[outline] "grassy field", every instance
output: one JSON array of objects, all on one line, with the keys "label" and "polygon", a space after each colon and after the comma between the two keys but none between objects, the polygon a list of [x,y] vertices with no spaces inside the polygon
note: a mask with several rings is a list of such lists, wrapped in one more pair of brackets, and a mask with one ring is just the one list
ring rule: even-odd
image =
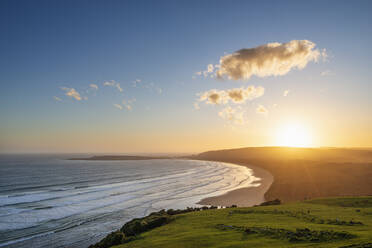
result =
[{"label": "grassy field", "polygon": [[289,204],[243,208],[232,208],[200,211],[174,215],[169,223],[137,235],[133,241],[114,247],[127,248],[143,247],[160,248],[166,248],[225,247],[235,248],[240,247],[372,247],[372,197],[352,197],[347,198],[328,198]]}]

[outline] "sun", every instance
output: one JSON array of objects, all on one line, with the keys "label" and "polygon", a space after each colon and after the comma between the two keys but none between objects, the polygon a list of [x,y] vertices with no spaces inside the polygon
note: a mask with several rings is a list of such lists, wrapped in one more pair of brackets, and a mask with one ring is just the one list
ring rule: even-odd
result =
[{"label": "sun", "polygon": [[276,142],[278,146],[297,147],[309,147],[311,144],[311,136],[309,132],[305,126],[296,123],[293,123],[286,125],[278,129],[277,134],[277,142]]}]

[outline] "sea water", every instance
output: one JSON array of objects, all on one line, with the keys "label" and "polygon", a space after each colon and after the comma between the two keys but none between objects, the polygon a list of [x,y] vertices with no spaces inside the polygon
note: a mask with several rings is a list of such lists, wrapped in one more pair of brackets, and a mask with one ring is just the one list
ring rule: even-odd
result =
[{"label": "sea water", "polygon": [[144,216],[154,211],[171,208],[176,209],[198,206],[197,202],[204,198],[219,195],[238,188],[259,186],[259,178],[254,177],[252,172],[249,168],[225,163],[190,160],[167,159],[155,160],[111,161],[86,161],[68,160],[69,155],[0,155],[0,247],[86,247],[98,241],[111,232],[118,229],[126,222],[133,218]]}]

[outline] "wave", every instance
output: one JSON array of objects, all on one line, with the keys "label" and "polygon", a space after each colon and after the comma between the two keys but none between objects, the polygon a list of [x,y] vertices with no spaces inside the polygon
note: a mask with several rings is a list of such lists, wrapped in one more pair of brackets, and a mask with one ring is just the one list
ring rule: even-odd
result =
[{"label": "wave", "polygon": [[42,233],[30,236],[24,237],[18,239],[12,240],[2,243],[0,243],[0,247],[2,247],[18,243],[24,241],[39,237],[42,237],[47,235],[52,234],[55,232],[53,231],[49,231],[51,232]]},{"label": "wave", "polygon": [[[104,226],[98,230],[102,232],[112,231],[111,227],[106,227],[103,223],[114,216],[125,216],[129,218],[140,217],[151,211],[159,210],[163,208],[183,208],[187,206],[195,206],[201,199],[219,194],[242,187],[255,186],[252,182],[257,182],[257,178],[253,177],[251,172],[248,168],[224,163],[186,160],[153,161],[152,163],[160,167],[159,172],[155,165],[147,167],[143,173],[134,173],[138,177],[120,177],[128,180],[118,181],[107,179],[87,185],[83,185],[79,182],[75,185],[64,186],[59,188],[47,188],[43,190],[18,192],[0,196],[0,234],[11,231],[19,233],[37,232],[35,230],[41,230],[45,232],[62,233],[85,228],[91,224],[93,229],[99,223]],[[0,238],[0,242],[5,241]],[[132,167],[137,170],[141,169]]]},{"label": "wave", "polygon": [[[201,170],[193,169],[186,172],[163,176],[155,177],[151,177],[124,182],[116,183],[104,184],[92,186],[80,187],[74,187],[70,189],[61,190],[57,190],[57,195],[55,190],[37,191],[33,191],[4,196],[0,195],[0,206],[8,206],[23,203],[27,203],[38,202],[48,200],[52,200],[89,193],[123,187],[133,187],[138,190],[137,186],[140,184],[151,184],[166,180],[183,178],[189,175],[199,174],[201,175],[205,174],[204,178],[211,176],[215,173],[222,173],[222,171],[217,170],[213,170],[208,173],[205,172],[210,168],[202,169]],[[73,189],[85,189],[82,191],[73,191]],[[59,191],[63,192],[58,194]],[[50,194],[51,191],[54,194]],[[62,193],[66,191],[66,193]]]}]

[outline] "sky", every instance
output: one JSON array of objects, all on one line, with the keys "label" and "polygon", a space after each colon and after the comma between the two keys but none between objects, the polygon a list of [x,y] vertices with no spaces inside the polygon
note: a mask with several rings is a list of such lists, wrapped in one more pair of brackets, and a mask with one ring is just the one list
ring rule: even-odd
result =
[{"label": "sky", "polygon": [[0,153],[56,152],[69,153],[194,153],[209,150],[253,146],[289,145],[351,147],[372,147],[372,73],[370,69],[372,34],[372,1],[93,1],[11,1],[3,0],[0,4]]}]

